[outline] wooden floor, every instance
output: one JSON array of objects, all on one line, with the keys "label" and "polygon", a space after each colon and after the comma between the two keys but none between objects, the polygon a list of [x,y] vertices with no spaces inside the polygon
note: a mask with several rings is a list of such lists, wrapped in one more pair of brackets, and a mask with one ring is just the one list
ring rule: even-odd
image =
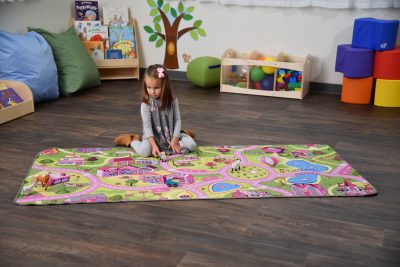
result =
[{"label": "wooden floor", "polygon": [[378,196],[351,198],[293,198],[234,200],[210,200],[110,203],[106,204],[84,204],[49,206],[16,206],[13,200],[36,154],[50,147],[111,147],[116,134],[127,132],[140,132],[141,126],[139,111],[140,99],[140,83],[136,81],[107,81],[98,88],[91,89],[71,97],[37,105],[35,113],[4,124],[0,126],[1,153],[0,160],[0,266],[227,266],[400,266],[400,109],[381,108],[370,105],[350,105],[341,103],[338,95],[310,93],[303,101],[277,98],[220,93],[217,89],[205,89],[195,88],[186,82],[173,81],[174,92],[179,98],[184,127],[192,128],[196,133],[198,145],[247,144],[293,144],[318,143],[331,145],[379,191]]}]

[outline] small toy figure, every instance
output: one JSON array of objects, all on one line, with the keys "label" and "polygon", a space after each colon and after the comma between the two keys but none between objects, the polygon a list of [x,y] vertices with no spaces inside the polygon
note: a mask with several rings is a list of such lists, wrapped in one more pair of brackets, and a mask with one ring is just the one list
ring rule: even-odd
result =
[{"label": "small toy figure", "polygon": [[22,188],[22,194],[25,196],[30,195],[32,193],[33,187],[36,187],[36,183],[34,182],[30,185],[26,186]]},{"label": "small toy figure", "polygon": [[183,147],[182,149],[181,147],[181,153],[184,155],[188,155],[190,152],[187,148]]},{"label": "small toy figure", "polygon": [[174,182],[172,178],[168,178],[165,183],[168,187],[177,187],[179,186],[179,182],[175,181]]},{"label": "small toy figure", "polygon": [[162,153],[161,151],[159,156],[162,162],[163,162],[167,161],[167,157],[166,152],[162,151]]},{"label": "small toy figure", "polygon": [[231,168],[231,172],[235,171],[233,170],[237,171],[240,171],[240,165],[241,161],[242,160],[238,159],[233,163],[232,162]]},{"label": "small toy figure", "polygon": [[50,175],[48,172],[47,174],[37,175],[34,176],[35,180],[35,184],[41,183],[42,187],[45,187],[45,190],[47,190],[48,184],[48,182]]}]

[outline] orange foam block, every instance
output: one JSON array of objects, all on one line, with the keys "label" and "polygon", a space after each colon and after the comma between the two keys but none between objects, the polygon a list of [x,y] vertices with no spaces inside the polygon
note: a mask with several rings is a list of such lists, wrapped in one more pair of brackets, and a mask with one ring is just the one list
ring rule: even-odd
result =
[{"label": "orange foam block", "polygon": [[378,106],[387,107],[400,107],[400,80],[393,80],[377,79],[376,84],[375,90],[374,105]]},{"label": "orange foam block", "polygon": [[341,99],[342,102],[354,104],[369,104],[371,99],[373,83],[373,77],[361,78],[350,78],[344,77],[343,80]]},{"label": "orange foam block", "polygon": [[397,46],[394,50],[380,51],[375,51],[374,64],[373,77],[379,79],[400,80],[400,46]]}]

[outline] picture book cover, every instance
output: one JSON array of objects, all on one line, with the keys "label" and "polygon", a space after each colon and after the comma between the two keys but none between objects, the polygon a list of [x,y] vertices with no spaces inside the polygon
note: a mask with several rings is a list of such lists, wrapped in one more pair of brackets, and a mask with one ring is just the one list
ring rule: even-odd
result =
[{"label": "picture book cover", "polygon": [[75,1],[75,19],[78,21],[94,21],[99,20],[99,16],[98,3],[97,1]]},{"label": "picture book cover", "polygon": [[129,11],[128,7],[118,6],[108,5],[104,5],[103,8],[103,20],[105,25],[111,25],[124,26],[129,24]]},{"label": "picture book cover", "polygon": [[100,60],[104,59],[104,45],[103,41],[82,41],[83,44],[90,55],[94,60]]},{"label": "picture book cover", "polygon": [[100,27],[101,25],[100,21],[75,21],[75,30],[77,34],[80,38],[83,41],[87,40],[87,32],[89,28]]},{"label": "picture book cover", "polygon": [[109,34],[110,48],[113,49],[118,49],[122,51],[123,57],[124,58],[136,58],[136,43],[135,39],[133,26],[128,25],[124,26],[118,26],[113,25],[109,26]]},{"label": "picture book cover", "polygon": [[115,49],[108,49],[106,53],[107,60],[108,59],[123,59],[122,52],[121,50]]},{"label": "picture book cover", "polygon": [[17,105],[19,103],[23,102],[23,100],[16,92],[13,88],[8,88],[0,90],[0,105],[2,105],[4,107],[8,107]]},{"label": "picture book cover", "polygon": [[87,41],[103,41],[108,40],[109,37],[108,32],[108,26],[93,26],[87,28]]}]

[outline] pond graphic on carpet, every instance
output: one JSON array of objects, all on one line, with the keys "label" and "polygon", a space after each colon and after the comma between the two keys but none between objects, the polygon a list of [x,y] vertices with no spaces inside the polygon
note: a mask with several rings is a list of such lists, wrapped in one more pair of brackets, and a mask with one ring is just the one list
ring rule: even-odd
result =
[{"label": "pond graphic on carpet", "polygon": [[377,194],[377,190],[351,166],[330,146],[317,144],[291,145],[214,146],[204,146],[187,155],[180,154],[170,155],[163,161],[157,158],[141,158],[129,148],[116,147],[110,148],[50,148],[38,153],[15,199],[15,203],[21,205],[37,205],[108,202],[169,200],[256,198],[283,197],[301,197],[364,196]]}]

